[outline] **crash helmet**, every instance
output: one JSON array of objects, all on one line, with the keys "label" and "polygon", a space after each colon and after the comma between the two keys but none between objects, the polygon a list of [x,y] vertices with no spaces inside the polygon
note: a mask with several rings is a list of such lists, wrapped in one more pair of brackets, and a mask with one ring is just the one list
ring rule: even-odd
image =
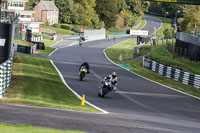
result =
[{"label": "crash helmet", "polygon": [[114,77],[114,79],[117,75],[117,73],[116,72],[112,72],[112,77]]}]

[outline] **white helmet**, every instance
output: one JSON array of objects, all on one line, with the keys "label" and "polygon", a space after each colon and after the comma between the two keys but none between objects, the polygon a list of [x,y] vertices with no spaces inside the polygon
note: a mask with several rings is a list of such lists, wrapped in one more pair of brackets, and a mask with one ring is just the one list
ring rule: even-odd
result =
[{"label": "white helmet", "polygon": [[117,76],[117,73],[116,72],[112,72],[112,76],[115,77]]}]

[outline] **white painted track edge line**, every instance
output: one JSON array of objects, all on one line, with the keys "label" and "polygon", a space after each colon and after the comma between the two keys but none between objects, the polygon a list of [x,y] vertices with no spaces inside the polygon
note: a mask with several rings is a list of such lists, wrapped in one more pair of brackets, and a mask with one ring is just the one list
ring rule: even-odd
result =
[{"label": "white painted track edge line", "polygon": [[56,52],[58,48],[55,49],[55,50],[51,52],[48,56],[50,56],[55,52]]},{"label": "white painted track edge line", "polygon": [[[81,100],[82,98],[79,94],[74,91],[65,81],[64,78],[61,73],[51,59],[50,61],[55,68],[59,74],[62,81],[65,85],[68,89],[69,87],[69,90],[73,93]],[[102,112],[105,114],[109,114],[110,113],[102,109],[91,103],[86,100],[85,99],[85,103],[89,105]]]},{"label": "white painted track edge line", "polygon": [[68,109],[58,108],[50,107],[46,107],[38,106],[30,105],[16,104],[9,103],[7,104],[1,104],[7,106],[8,105],[9,106],[22,107],[31,108],[44,109],[51,110],[64,111],[77,112],[81,113],[96,114],[105,114],[101,112],[91,112],[76,110]]},{"label": "white painted track edge line", "polygon": [[58,44],[59,43],[63,41],[63,38],[61,38],[61,40],[50,46],[48,46],[53,48],[53,46]]},{"label": "white painted track edge line", "polygon": [[[53,46],[63,41],[63,38],[61,38],[61,40],[50,46],[48,47],[54,48],[51,46]],[[55,52],[56,52],[58,48],[55,49],[55,50],[51,52],[48,56],[50,56]]]}]

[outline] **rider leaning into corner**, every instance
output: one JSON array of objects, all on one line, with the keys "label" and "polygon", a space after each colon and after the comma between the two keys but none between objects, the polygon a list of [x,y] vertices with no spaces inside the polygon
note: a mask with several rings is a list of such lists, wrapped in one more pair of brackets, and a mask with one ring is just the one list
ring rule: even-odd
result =
[{"label": "rider leaning into corner", "polygon": [[87,75],[89,73],[90,67],[88,63],[87,62],[83,62],[79,68],[79,72],[82,66],[85,66],[87,69]]},{"label": "rider leaning into corner", "polygon": [[112,83],[113,87],[112,86],[112,91],[116,91],[117,87],[116,89],[118,79],[117,78],[117,73],[116,72],[112,72],[112,74],[108,76],[103,79],[102,84],[103,84],[105,80],[110,79]]}]

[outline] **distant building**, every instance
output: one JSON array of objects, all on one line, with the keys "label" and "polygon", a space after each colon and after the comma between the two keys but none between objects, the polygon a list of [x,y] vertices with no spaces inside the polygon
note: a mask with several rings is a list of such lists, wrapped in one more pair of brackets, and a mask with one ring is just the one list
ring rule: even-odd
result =
[{"label": "distant building", "polygon": [[35,10],[34,16],[34,20],[36,21],[40,21],[44,23],[44,24],[48,23],[50,25],[54,25],[52,24],[58,23],[59,11],[59,10],[56,6],[54,2],[54,0],[47,1],[41,0],[40,1],[33,9],[34,12]]},{"label": "distant building", "polygon": [[26,8],[26,2],[28,2],[28,0],[2,0],[1,9],[2,10],[1,15],[1,21],[3,22],[7,22],[8,20],[8,14],[9,14],[14,17],[17,17],[15,16],[19,15],[19,24],[21,24],[21,26],[22,30],[31,29],[35,32],[40,32],[40,24],[43,24],[40,22],[32,22],[34,21],[33,14],[34,13],[36,12],[34,11],[27,11]]},{"label": "distant building", "polygon": [[18,14],[20,14],[19,18],[21,22],[25,21],[27,22],[31,22],[32,18],[33,11],[25,11],[26,7],[26,2],[28,2],[28,0],[2,0],[2,8],[1,21],[7,21],[8,19],[8,14],[12,14],[10,15],[14,17]]}]

